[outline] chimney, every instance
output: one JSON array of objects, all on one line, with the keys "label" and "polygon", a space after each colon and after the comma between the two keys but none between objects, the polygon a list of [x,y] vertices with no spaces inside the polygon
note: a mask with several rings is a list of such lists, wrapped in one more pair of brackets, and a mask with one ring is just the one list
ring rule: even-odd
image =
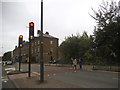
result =
[{"label": "chimney", "polygon": [[38,30],[37,31],[37,36],[39,37],[40,36],[40,32],[42,31]]},{"label": "chimney", "polygon": [[15,49],[17,49],[17,46],[15,46]]},{"label": "chimney", "polygon": [[48,35],[49,35],[49,32],[44,33]]}]

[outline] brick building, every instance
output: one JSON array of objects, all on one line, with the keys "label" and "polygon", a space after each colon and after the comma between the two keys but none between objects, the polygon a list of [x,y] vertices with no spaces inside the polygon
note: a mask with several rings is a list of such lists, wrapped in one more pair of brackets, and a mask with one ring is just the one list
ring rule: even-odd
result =
[{"label": "brick building", "polygon": [[[50,58],[53,57],[53,59],[58,59],[58,38],[54,37],[48,34],[50,33],[46,32],[47,33],[43,34],[43,43],[44,41],[43,46],[43,54],[44,62],[49,62]],[[31,40],[31,48],[32,62],[39,62],[40,60],[40,31],[39,29],[37,33],[38,35]],[[30,59],[28,58],[29,56],[29,42],[23,41],[23,45],[21,49],[22,62],[26,62]],[[14,61],[18,60],[19,54],[19,49],[17,46],[13,51],[13,57]]]}]

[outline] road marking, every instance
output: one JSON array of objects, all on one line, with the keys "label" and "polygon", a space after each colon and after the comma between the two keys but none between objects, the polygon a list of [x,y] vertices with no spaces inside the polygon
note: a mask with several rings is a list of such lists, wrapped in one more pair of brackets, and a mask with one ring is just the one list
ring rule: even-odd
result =
[{"label": "road marking", "polygon": [[48,73],[48,78],[50,76]]},{"label": "road marking", "polygon": [[117,79],[118,81],[118,78],[111,78],[113,79]]},{"label": "road marking", "polygon": [[3,82],[7,83],[7,80],[3,81]]},{"label": "road marking", "polygon": [[15,71],[15,67],[11,67],[13,68],[5,68],[5,71]]},{"label": "road marking", "polygon": [[40,75],[40,73],[36,72],[31,72],[34,74]]},{"label": "road marking", "polygon": [[5,81],[8,81],[8,79],[4,79],[6,78],[2,79],[3,83]]},{"label": "road marking", "polygon": [[99,70],[99,72],[106,72],[115,73],[119,74],[120,72],[119,72],[107,71]]},{"label": "road marking", "polygon": [[52,74],[55,76],[57,74]]}]

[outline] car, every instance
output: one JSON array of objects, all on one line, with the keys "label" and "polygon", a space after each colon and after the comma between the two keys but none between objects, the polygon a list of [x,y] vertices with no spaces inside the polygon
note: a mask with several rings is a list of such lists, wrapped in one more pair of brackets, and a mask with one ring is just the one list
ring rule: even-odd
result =
[{"label": "car", "polygon": [[7,65],[12,65],[12,61],[7,61]]},{"label": "car", "polygon": [[0,64],[2,64],[2,61],[0,61]]},{"label": "car", "polygon": [[7,65],[7,61],[2,61],[3,66],[4,65]]},{"label": "car", "polygon": [[60,60],[55,60],[54,59],[53,64],[56,64],[60,62]]},{"label": "car", "polygon": [[49,63],[52,64],[54,62],[50,60]]}]

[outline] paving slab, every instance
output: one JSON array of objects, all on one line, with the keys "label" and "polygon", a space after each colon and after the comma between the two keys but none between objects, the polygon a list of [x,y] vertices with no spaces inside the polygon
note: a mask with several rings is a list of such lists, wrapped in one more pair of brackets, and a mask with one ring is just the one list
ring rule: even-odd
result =
[{"label": "paving slab", "polygon": [[45,76],[45,79],[43,83],[41,83],[38,75],[32,74],[31,77],[28,77],[27,73],[23,73],[25,74],[20,74],[8,75],[9,79],[15,84],[16,88],[84,88],[81,86],[74,85],[67,83],[66,83],[62,81],[52,78],[54,77],[49,77]]}]

